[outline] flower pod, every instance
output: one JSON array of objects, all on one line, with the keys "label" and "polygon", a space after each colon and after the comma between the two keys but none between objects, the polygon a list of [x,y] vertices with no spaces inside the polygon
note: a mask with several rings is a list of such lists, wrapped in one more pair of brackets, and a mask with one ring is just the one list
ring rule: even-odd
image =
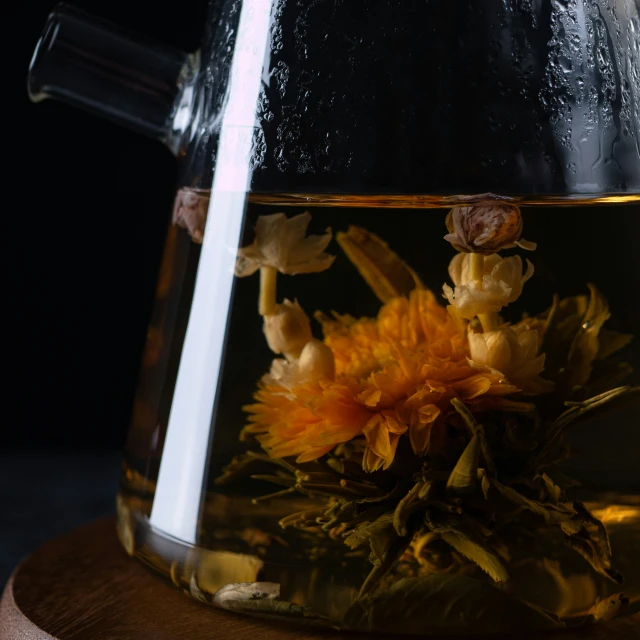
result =
[{"label": "flower pod", "polygon": [[446,219],[446,224],[449,234],[444,237],[460,252],[477,253],[488,255],[494,254],[499,251],[517,246],[529,250],[534,250],[536,245],[525,240],[521,240],[523,225],[521,213],[517,206],[501,203],[489,203],[476,206],[456,207],[450,211]]},{"label": "flower pod", "polygon": [[287,359],[293,359],[298,358],[305,345],[313,338],[311,331],[310,322],[308,317],[297,301],[293,302],[286,300],[281,304],[276,305],[273,313],[264,316],[264,333],[270,349],[277,354],[284,354]]}]

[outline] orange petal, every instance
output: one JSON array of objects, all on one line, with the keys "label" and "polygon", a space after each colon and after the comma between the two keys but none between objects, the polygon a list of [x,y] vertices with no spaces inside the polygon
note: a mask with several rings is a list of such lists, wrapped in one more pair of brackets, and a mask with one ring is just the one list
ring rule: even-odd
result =
[{"label": "orange petal", "polygon": [[429,424],[435,421],[441,412],[440,408],[435,405],[431,404],[430,405],[426,405],[420,408],[418,411],[419,422],[422,424]]},{"label": "orange petal", "polygon": [[379,470],[383,466],[384,460],[377,455],[368,447],[365,451],[363,458],[363,468],[365,472],[371,472]]},{"label": "orange petal", "polygon": [[494,382],[491,386],[486,395],[491,396],[500,396],[507,395],[519,392],[522,389],[512,384],[508,383]]},{"label": "orange petal", "polygon": [[296,462],[300,463],[309,462],[317,459],[321,457],[333,449],[335,445],[330,445],[332,446],[313,448],[309,449],[297,457]]},{"label": "orange petal", "polygon": [[452,385],[460,395],[463,400],[469,400],[486,393],[491,387],[491,381],[481,375],[477,375],[470,378],[463,380]]},{"label": "orange petal", "polygon": [[399,342],[390,346],[390,354],[397,362],[403,376],[409,380],[413,378],[415,372],[415,368],[408,350],[403,347]]},{"label": "orange petal", "polygon": [[366,438],[368,447],[379,456],[384,459],[390,455],[391,449],[391,445],[388,431],[380,415],[376,415],[368,422],[363,431]]},{"label": "orange petal", "polygon": [[411,424],[409,433],[411,445],[415,453],[419,455],[425,452],[428,446],[431,432],[432,423],[422,423],[417,420]]},{"label": "orange petal", "polygon": [[397,448],[400,437],[399,435],[392,435],[390,439],[391,445],[389,454],[386,458],[383,465],[383,469],[387,469],[393,462]]},{"label": "orange petal", "polygon": [[400,435],[404,434],[408,429],[407,425],[400,422],[393,416],[388,412],[383,412],[386,420],[386,427],[390,433]]},{"label": "orange petal", "polygon": [[378,389],[367,389],[357,396],[357,400],[367,406],[372,407],[376,407],[382,397],[382,392]]}]

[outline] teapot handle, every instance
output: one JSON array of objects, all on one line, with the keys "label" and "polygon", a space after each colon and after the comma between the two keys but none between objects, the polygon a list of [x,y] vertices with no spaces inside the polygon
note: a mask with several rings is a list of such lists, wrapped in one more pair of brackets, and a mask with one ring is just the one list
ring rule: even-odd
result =
[{"label": "teapot handle", "polygon": [[195,81],[198,65],[198,54],[192,55],[129,33],[111,23],[94,17],[66,4],[59,4],[49,16],[31,61],[28,78],[28,92],[32,101],[37,102],[47,98],[54,98],[82,108],[163,142],[176,154],[183,135],[191,120]]}]

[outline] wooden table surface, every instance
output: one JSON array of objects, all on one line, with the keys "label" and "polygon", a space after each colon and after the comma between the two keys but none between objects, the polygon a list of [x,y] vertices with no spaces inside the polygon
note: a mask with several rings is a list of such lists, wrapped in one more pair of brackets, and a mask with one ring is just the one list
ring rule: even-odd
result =
[{"label": "wooden table surface", "polygon": [[[16,570],[5,590],[0,609],[0,640],[245,640],[369,640],[376,636],[312,630],[294,626],[274,624],[219,610],[197,603],[158,578],[124,553],[116,538],[114,520],[106,519],[91,524],[47,544],[37,551]],[[640,615],[605,624],[575,630],[529,635],[518,634],[518,640],[605,640],[640,638]],[[488,636],[475,637],[489,640]],[[509,636],[496,636],[502,640]]]}]

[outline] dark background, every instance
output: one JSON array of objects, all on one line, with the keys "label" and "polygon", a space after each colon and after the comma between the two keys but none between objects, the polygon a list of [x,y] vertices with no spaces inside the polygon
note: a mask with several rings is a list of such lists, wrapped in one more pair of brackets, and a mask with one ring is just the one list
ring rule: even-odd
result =
[{"label": "dark background", "polygon": [[[12,566],[39,543],[88,519],[111,511],[117,485],[120,451],[124,443],[165,232],[168,223],[176,175],[175,159],[161,144],[54,101],[31,105],[26,92],[27,69],[33,49],[55,0],[34,0],[11,3],[4,11],[2,120],[5,135],[3,226],[4,279],[10,291],[4,299],[3,315],[8,321],[3,336],[6,367],[0,435],[0,589]],[[146,0],[76,0],[75,6],[186,51],[198,48],[207,0],[168,0],[160,4]]]},{"label": "dark background", "polygon": [[[6,185],[10,206],[5,215],[16,228],[4,238],[15,256],[10,267],[10,282],[17,290],[10,318],[16,325],[8,346],[17,349],[14,382],[18,384],[9,402],[16,414],[6,414],[0,432],[0,448],[32,446],[37,443],[46,448],[119,448],[123,445],[132,398],[176,176],[174,156],[159,143],[144,138],[98,118],[54,101],[31,104],[25,88],[30,57],[53,1],[37,0],[21,4],[24,14],[13,21],[21,33],[5,71],[10,73],[5,102],[12,112],[12,168],[19,180],[18,188]],[[167,3],[79,0],[76,6],[184,50],[197,49],[207,0],[191,0]]]}]

